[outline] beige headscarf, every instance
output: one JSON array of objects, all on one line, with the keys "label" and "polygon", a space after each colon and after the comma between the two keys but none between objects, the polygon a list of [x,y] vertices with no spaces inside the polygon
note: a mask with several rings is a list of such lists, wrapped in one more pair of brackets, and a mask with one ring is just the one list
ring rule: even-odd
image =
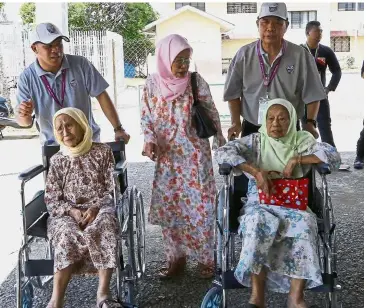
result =
[{"label": "beige headscarf", "polygon": [[[84,113],[79,109],[71,107],[67,107],[62,109],[55,113],[53,119],[53,123],[54,135],[57,141],[60,145],[61,152],[65,155],[72,157],[77,157],[89,152],[92,146],[92,134],[93,136],[92,130]],[[55,127],[55,121],[57,117],[62,114],[68,115],[73,118],[81,127],[84,132],[84,136],[82,141],[78,145],[74,147],[69,147],[64,144],[58,137]]]}]

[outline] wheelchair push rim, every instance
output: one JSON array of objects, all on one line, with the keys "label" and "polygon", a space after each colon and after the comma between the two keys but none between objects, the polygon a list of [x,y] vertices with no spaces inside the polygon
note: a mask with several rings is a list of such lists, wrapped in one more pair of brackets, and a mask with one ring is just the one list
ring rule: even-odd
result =
[{"label": "wheelchair push rim", "polygon": [[224,299],[225,293],[226,292],[222,289],[223,288],[218,286],[214,286],[207,292],[202,302],[201,307],[202,308],[224,308],[224,304],[225,298]]}]

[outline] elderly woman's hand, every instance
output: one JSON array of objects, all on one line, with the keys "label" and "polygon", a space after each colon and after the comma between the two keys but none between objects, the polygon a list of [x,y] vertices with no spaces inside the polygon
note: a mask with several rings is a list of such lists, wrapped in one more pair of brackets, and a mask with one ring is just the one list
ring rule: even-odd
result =
[{"label": "elderly woman's hand", "polygon": [[78,224],[82,221],[83,217],[84,211],[76,208],[73,208],[69,210],[69,216],[71,216]]},{"label": "elderly woman's hand", "polygon": [[286,178],[291,178],[292,176],[293,171],[296,166],[299,162],[299,161],[298,157],[292,157],[288,162],[283,171],[283,176]]},{"label": "elderly woman's hand", "polygon": [[158,153],[159,149],[157,145],[151,142],[149,142],[144,144],[144,148],[142,154],[144,156],[145,156],[149,157],[152,161],[156,161],[157,157],[158,157]]},{"label": "elderly woman's hand", "polygon": [[268,172],[263,170],[260,170],[256,172],[254,176],[256,180],[258,188],[259,189],[261,189],[268,199],[268,196],[269,198],[273,186],[272,182],[268,176]]},{"label": "elderly woman's hand", "polygon": [[83,219],[82,220],[79,224],[80,228],[83,229],[84,229],[93,222],[96,218],[99,212],[99,208],[95,207],[91,207],[87,209],[83,215]]}]

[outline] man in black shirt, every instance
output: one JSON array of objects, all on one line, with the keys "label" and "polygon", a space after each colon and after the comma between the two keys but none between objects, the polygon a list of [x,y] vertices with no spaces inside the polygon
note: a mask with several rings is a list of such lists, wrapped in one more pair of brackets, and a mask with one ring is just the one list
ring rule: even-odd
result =
[{"label": "man in black shirt", "polygon": [[[356,154],[356,158],[354,164],[354,168],[357,169],[363,169],[364,167],[364,130],[363,128],[360,134],[360,137],[357,142]],[[364,78],[364,61],[362,66],[361,73],[361,77]]]},{"label": "man in black shirt", "polygon": [[[320,43],[322,36],[322,31],[320,22],[316,21],[310,21],[306,26],[307,43],[301,45],[313,55],[315,61],[320,75],[321,81],[327,94],[331,91],[335,91],[339,83],[342,74],[340,66],[335,54],[329,46],[321,45]],[[328,99],[323,99],[320,103],[319,111],[317,117],[318,126],[322,142],[325,142],[335,147],[331,126],[330,107]],[[326,84],[326,70],[328,67],[332,75],[331,79],[327,87]]]}]

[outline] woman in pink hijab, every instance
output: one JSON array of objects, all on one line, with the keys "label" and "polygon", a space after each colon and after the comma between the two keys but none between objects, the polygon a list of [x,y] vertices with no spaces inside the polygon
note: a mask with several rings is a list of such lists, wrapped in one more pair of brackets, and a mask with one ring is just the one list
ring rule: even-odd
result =
[{"label": "woman in pink hijab", "polygon": [[[183,273],[186,263],[186,258],[190,257],[198,262],[198,275],[203,278],[211,278],[213,274],[213,251],[214,203],[216,191],[209,140],[199,138],[191,121],[193,100],[191,82],[191,74],[188,70],[191,56],[193,51],[186,39],[179,35],[172,34],[159,41],[156,48],[157,72],[147,78],[142,97],[141,123],[144,134],[144,147],[143,154],[156,162],[152,192],[151,205],[148,218],[150,223],[161,226],[167,261],[167,266],[160,270],[160,278],[169,278]],[[217,129],[217,134],[214,138],[214,145],[220,146],[226,143],[222,134],[218,111],[215,106],[208,85],[201,76],[197,73],[198,98],[206,106],[209,114]]]}]

